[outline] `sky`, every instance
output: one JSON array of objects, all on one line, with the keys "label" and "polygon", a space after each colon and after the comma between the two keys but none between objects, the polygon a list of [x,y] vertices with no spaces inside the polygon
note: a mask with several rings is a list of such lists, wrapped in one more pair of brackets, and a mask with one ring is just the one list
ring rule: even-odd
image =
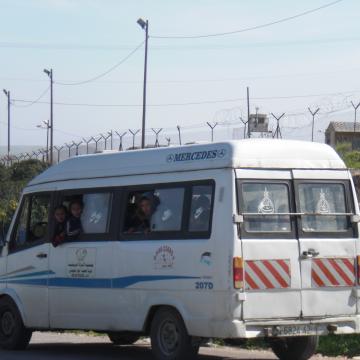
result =
[{"label": "sky", "polygon": [[[168,136],[173,144],[177,142],[177,124],[181,127],[185,141],[210,140],[210,128],[205,124],[219,122],[215,130],[215,140],[222,140],[242,132],[240,117],[247,118],[246,87],[250,89],[250,111],[269,114],[272,129],[275,125],[271,113],[277,116],[286,113],[281,122],[282,135],[286,138],[311,140],[311,116],[308,110],[320,109],[315,119],[315,141],[323,141],[325,128],[330,120],[353,121],[354,113],[350,100],[357,104],[360,100],[360,2],[356,0],[344,0],[321,10],[281,23],[232,35],[184,39],[160,37],[203,35],[234,31],[279,20],[328,4],[332,0],[222,0],[0,0],[0,89],[9,89],[11,96],[11,145],[30,145],[43,146],[46,140],[45,130],[36,126],[49,118],[49,91],[35,104],[27,102],[38,98],[49,87],[49,79],[42,69],[52,67],[54,74],[54,102],[54,126],[54,143],[58,145],[114,130],[120,133],[127,131],[125,142],[132,141],[128,129],[136,130],[141,128],[144,54],[144,32],[136,22],[139,17],[149,20],[148,75],[146,125],[148,142],[154,142],[151,128],[161,129],[160,140],[163,144]],[[7,99],[2,92],[0,98],[0,147],[7,144]],[[78,85],[61,85],[85,81],[105,72],[130,54],[136,47],[140,47],[126,61],[98,80]],[[140,134],[134,139],[139,143]]]}]

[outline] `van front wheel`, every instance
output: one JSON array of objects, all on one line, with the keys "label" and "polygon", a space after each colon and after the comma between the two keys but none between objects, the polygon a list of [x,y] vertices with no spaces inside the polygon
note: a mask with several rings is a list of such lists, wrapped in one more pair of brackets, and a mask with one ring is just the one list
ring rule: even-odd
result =
[{"label": "van front wheel", "polygon": [[199,349],[199,343],[194,341],[191,336],[188,335],[185,325],[179,313],[171,308],[162,308],[156,312],[151,325],[151,329],[150,333],[151,337],[151,345],[154,356],[158,360],[175,360],[192,359],[196,357]]},{"label": "van front wheel", "polygon": [[319,337],[317,336],[301,336],[299,337],[292,337],[273,339],[269,339],[269,343],[272,350],[277,357],[281,360],[306,360],[312,357],[317,348]]},{"label": "van front wheel", "polygon": [[25,328],[19,312],[14,302],[10,298],[5,297],[5,298],[0,299],[0,347],[4,349],[11,350],[22,350],[26,348],[30,341],[32,334],[31,330]]}]

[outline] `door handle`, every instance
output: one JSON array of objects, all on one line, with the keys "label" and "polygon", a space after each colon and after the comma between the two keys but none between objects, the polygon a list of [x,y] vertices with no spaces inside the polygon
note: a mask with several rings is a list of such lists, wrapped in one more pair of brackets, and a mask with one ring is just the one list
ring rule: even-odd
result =
[{"label": "door handle", "polygon": [[315,249],[310,248],[310,249],[306,250],[308,251],[303,251],[302,254],[302,258],[305,259],[310,259],[319,255],[319,251],[318,253]]},{"label": "door handle", "polygon": [[36,257],[41,259],[46,258],[47,258],[47,254],[45,253],[38,253],[36,256]]}]

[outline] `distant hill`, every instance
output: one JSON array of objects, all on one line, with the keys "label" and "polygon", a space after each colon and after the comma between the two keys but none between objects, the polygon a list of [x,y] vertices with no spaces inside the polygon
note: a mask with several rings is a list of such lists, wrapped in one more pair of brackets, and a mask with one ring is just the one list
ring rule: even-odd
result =
[{"label": "distant hill", "polygon": [[[31,152],[44,147],[43,147],[39,145],[13,145],[15,146],[11,146],[11,154],[17,155],[18,154],[27,152]],[[8,154],[7,153],[7,146],[0,146],[0,156]]]}]

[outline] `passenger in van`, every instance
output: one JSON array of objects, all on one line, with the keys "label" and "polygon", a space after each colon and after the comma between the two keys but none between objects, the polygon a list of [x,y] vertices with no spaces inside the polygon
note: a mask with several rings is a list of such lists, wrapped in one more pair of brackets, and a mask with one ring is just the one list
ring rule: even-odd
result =
[{"label": "passenger in van", "polygon": [[159,203],[159,200],[152,194],[148,193],[144,193],[141,197],[137,204],[137,208],[133,217],[130,221],[130,226],[127,231],[129,233],[136,233],[138,232],[149,233],[151,224],[151,218],[155,210]]},{"label": "passenger in van", "polygon": [[81,220],[81,216],[83,209],[83,204],[81,200],[74,200],[70,202],[69,208],[70,216],[66,224],[66,240],[77,240],[83,231]]},{"label": "passenger in van", "polygon": [[55,208],[54,214],[55,222],[54,231],[52,239],[52,243],[54,247],[56,247],[65,241],[66,230],[67,210],[65,206],[61,205]]}]

